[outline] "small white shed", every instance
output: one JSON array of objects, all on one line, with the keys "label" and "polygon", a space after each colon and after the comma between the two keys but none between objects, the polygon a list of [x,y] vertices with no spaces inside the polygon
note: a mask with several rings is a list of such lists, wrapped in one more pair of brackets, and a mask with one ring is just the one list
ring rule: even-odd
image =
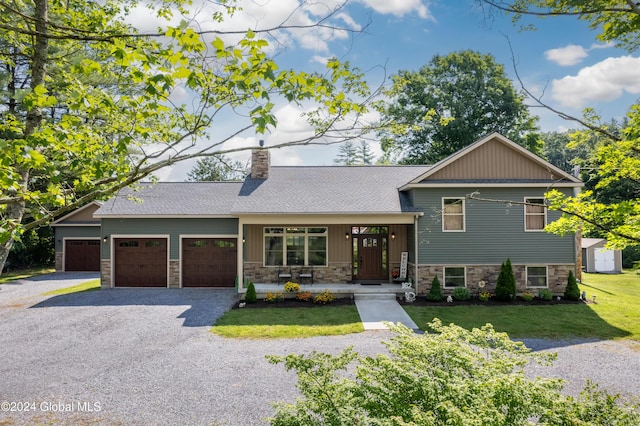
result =
[{"label": "small white shed", "polygon": [[607,240],[599,238],[582,238],[582,260],[584,268],[587,273],[622,273],[622,252],[618,250],[604,248],[607,242]]}]

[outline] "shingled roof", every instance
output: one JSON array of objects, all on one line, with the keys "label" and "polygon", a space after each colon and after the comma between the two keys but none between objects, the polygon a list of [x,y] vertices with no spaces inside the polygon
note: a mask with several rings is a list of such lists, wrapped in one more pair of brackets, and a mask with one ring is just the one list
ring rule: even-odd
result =
[{"label": "shingled roof", "polygon": [[135,191],[127,188],[105,203],[96,213],[95,217],[132,216],[209,216],[255,214],[373,214],[382,213],[389,214],[411,212],[415,211],[409,202],[407,194],[397,191],[399,187],[427,171],[430,166],[325,166],[321,167],[270,167],[269,179],[256,179],[249,177],[243,182],[195,182],[143,184]]}]

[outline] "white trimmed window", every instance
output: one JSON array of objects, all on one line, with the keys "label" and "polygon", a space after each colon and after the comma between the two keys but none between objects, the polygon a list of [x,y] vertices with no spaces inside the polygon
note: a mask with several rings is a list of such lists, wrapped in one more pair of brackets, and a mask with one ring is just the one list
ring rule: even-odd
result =
[{"label": "white trimmed window", "polygon": [[463,266],[459,267],[444,267],[444,287],[447,288],[462,287],[466,287],[466,268]]},{"label": "white trimmed window", "polygon": [[524,215],[525,217],[525,231],[543,231],[546,224],[546,216],[547,210],[544,198],[533,198],[525,197]]},{"label": "white trimmed window", "polygon": [[443,232],[465,232],[465,202],[464,198],[442,198],[442,216]]},{"label": "white trimmed window", "polygon": [[264,227],[264,262],[265,266],[327,266],[327,227]]},{"label": "white trimmed window", "polygon": [[527,287],[540,288],[548,288],[547,266],[526,266],[526,281]]}]

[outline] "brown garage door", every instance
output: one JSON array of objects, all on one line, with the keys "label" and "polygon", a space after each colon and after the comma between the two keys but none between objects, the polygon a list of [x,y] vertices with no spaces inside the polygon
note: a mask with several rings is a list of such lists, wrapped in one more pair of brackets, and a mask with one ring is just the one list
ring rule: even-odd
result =
[{"label": "brown garage door", "polygon": [[64,254],[65,258],[65,271],[100,271],[100,240],[65,240]]},{"label": "brown garage door", "polygon": [[167,242],[166,238],[131,238],[129,239],[115,239],[115,259],[114,266],[115,270],[114,281],[115,286],[136,287],[167,287]]},{"label": "brown garage door", "polygon": [[182,287],[231,287],[235,285],[237,257],[236,239],[194,238],[182,239]]}]

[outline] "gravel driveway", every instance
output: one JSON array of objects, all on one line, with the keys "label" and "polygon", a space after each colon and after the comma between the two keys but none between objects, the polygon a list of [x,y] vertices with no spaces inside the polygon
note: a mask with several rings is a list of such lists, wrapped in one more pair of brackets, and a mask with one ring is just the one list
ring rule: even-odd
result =
[{"label": "gravel driveway", "polygon": [[[0,401],[14,402],[12,408],[30,409],[30,412],[0,412],[0,424],[65,423],[79,424],[240,425],[263,424],[263,418],[271,414],[270,401],[295,399],[295,376],[267,363],[264,354],[306,353],[315,350],[335,353],[352,344],[361,353],[372,354],[382,351],[381,341],[391,336],[388,331],[370,331],[353,335],[317,338],[257,341],[224,339],[208,332],[209,326],[235,302],[234,290],[202,289],[117,289],[58,296],[41,296],[43,292],[76,284],[96,276],[86,274],[54,274],[0,286]],[[559,357],[553,368],[535,369],[534,374],[563,377],[568,380],[567,391],[575,393],[589,376],[608,389],[629,396],[640,395],[640,345],[627,342],[553,342],[527,339],[527,344],[537,349],[558,351]]]}]

